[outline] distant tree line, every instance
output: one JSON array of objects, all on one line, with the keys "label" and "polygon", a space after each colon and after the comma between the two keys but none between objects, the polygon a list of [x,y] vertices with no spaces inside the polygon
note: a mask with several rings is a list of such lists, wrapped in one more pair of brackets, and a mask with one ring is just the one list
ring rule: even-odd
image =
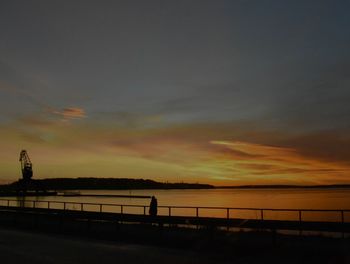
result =
[{"label": "distant tree line", "polygon": [[[214,186],[208,184],[186,183],[164,183],[146,179],[113,178],[54,178],[52,179],[40,179],[32,180],[30,187],[31,189],[44,190],[89,190],[94,190],[99,189],[112,190],[135,189],[205,189],[214,188]],[[15,182],[7,185],[0,186],[0,189],[13,190],[17,190],[20,186],[20,180]]]}]

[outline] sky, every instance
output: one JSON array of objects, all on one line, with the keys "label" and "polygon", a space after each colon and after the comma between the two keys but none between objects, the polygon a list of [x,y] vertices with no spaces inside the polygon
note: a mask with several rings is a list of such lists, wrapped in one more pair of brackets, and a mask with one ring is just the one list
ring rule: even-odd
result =
[{"label": "sky", "polygon": [[350,184],[350,30],[349,1],[210,0],[179,0],[71,1],[2,0],[0,7],[0,182],[11,182],[21,177],[19,158],[20,150],[26,149],[33,163],[34,178],[93,177],[143,178],[166,182],[208,183],[218,185],[273,184]]}]

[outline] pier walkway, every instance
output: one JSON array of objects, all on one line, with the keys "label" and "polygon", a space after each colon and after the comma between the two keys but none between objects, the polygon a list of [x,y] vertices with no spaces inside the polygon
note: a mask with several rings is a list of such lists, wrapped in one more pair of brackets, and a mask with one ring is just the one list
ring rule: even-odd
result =
[{"label": "pier walkway", "polygon": [[[155,217],[148,216],[149,206],[145,205],[112,204],[94,203],[88,203],[53,201],[20,200],[10,199],[0,199],[0,221],[9,221],[27,218],[33,219],[37,217],[43,218],[58,219],[60,223],[66,220],[83,220],[89,223],[103,221],[103,222],[141,224],[157,224],[160,226],[177,226],[193,228],[223,228],[230,230],[235,228],[263,230],[279,230],[308,231],[335,232],[345,234],[350,232],[350,210],[281,209],[265,208],[235,208],[213,207],[169,206],[158,206],[159,215]],[[244,215],[249,215],[250,212],[250,217],[241,217]],[[281,219],[284,213],[286,219]],[[278,216],[274,219],[273,215]],[[314,217],[310,217],[313,213]]]}]

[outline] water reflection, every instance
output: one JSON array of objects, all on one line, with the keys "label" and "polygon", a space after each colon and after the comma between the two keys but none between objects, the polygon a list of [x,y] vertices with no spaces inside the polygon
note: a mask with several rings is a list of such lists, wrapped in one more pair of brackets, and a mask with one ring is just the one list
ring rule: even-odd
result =
[{"label": "water reflection", "polygon": [[[350,189],[336,189],[332,190],[326,189],[305,190],[301,189],[266,189],[262,190],[246,189],[212,189],[208,190],[132,190],[133,195],[157,196],[159,208],[159,215],[169,215],[169,210],[166,206],[221,207],[293,209],[350,209]],[[80,203],[95,203],[98,205],[84,205],[83,210],[92,211],[100,211],[101,207],[97,204],[107,204],[140,205],[140,207],[123,207],[123,213],[130,213],[143,214],[146,209],[148,213],[149,199],[138,199],[107,197],[90,197],[86,196],[76,197],[52,196],[42,196],[38,197],[17,197],[17,206],[33,207],[63,209],[63,202],[75,202],[80,204],[70,203],[65,204],[67,210],[82,210]],[[225,209],[221,210],[203,209],[196,210],[196,208],[171,208],[171,215],[201,216],[222,217],[227,217],[227,212]],[[316,219],[326,221],[339,221],[341,217],[340,212],[302,212],[302,220],[311,221]],[[287,220],[298,220],[299,216],[298,212],[264,211],[264,219]],[[229,218],[260,219],[262,215],[260,211],[229,209]],[[129,195],[131,190],[85,190],[80,192],[83,194],[96,194],[100,195],[107,194]],[[103,212],[121,212],[121,206],[103,205]],[[350,221],[350,212],[344,212],[345,223]]]},{"label": "water reflection", "polygon": [[[15,196],[16,206],[19,207],[42,207],[40,206],[39,206],[42,200],[43,200],[42,197],[38,196],[17,196],[16,198]],[[11,199],[13,199],[12,197]],[[10,205],[12,205],[11,203]]]},{"label": "water reflection", "polygon": [[29,203],[25,200],[27,200],[25,196],[17,196],[16,198],[17,202],[16,206],[19,207],[29,207]]}]

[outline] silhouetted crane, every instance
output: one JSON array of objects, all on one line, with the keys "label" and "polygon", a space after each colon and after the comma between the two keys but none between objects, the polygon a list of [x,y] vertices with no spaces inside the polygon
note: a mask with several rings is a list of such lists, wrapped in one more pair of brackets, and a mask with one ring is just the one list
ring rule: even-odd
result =
[{"label": "silhouetted crane", "polygon": [[21,167],[23,180],[27,182],[30,181],[33,175],[32,164],[30,160],[29,156],[26,150],[22,150],[20,154],[20,156],[19,160],[21,163]]}]

